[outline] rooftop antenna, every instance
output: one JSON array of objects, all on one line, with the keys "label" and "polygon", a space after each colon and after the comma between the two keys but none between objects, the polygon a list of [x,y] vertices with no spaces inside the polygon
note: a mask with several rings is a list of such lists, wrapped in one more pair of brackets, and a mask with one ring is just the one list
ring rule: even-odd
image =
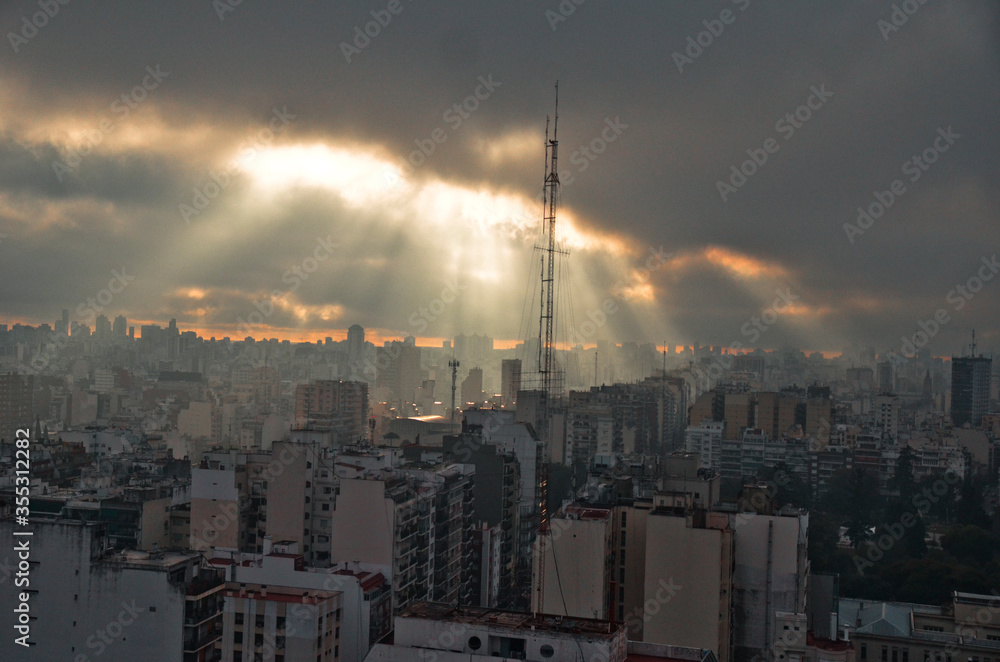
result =
[{"label": "rooftop antenna", "polygon": [[[560,182],[558,172],[558,80],[555,86],[555,108],[552,135],[550,140],[548,117],[546,123],[546,157],[543,193],[543,228],[547,236],[547,246],[539,247],[543,252],[543,268],[541,274],[541,284],[543,292],[540,320],[540,352],[539,371],[542,383],[542,402],[540,419],[548,428],[553,396],[562,396],[562,381],[557,377],[554,356],[554,321],[555,259],[557,254],[567,254],[555,247],[556,208]],[[544,433],[545,450],[538,472],[538,500],[539,524],[536,540],[538,563],[537,601],[534,611],[536,617],[544,609],[545,555],[542,543],[543,534],[548,531],[547,483],[548,479],[548,453],[547,444],[550,435],[547,429]]]},{"label": "rooftop antenna", "polygon": [[973,357],[975,357],[976,353],[976,344],[975,331],[973,328],[972,332],[971,355]]}]

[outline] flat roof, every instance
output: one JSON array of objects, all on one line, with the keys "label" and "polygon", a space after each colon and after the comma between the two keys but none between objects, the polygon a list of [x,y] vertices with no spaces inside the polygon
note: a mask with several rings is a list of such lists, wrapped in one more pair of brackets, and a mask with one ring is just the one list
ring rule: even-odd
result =
[{"label": "flat roof", "polygon": [[534,615],[530,613],[509,611],[482,607],[453,607],[449,604],[437,603],[419,603],[406,608],[398,618],[427,619],[437,621],[513,629],[532,629],[551,633],[582,634],[596,638],[612,639],[618,631],[624,629],[624,624],[611,625],[608,621],[543,614]]}]

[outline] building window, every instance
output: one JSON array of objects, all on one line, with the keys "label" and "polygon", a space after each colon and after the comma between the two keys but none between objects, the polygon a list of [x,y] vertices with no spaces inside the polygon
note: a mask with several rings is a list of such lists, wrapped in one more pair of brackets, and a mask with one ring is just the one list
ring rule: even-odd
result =
[{"label": "building window", "polygon": [[886,646],[882,646],[881,649],[881,658],[882,662],[888,662],[888,647]]},{"label": "building window", "polygon": [[262,615],[257,615],[255,618],[255,624],[257,628],[263,628],[264,626],[264,616]]},{"label": "building window", "polygon": [[475,651],[481,648],[482,643],[479,637],[475,636],[471,636],[468,641],[468,646],[471,650]]},{"label": "building window", "polygon": [[540,651],[541,656],[545,658],[551,658],[554,654],[554,649],[550,644],[545,644],[541,646]]},{"label": "building window", "polygon": [[235,624],[239,625],[243,624],[244,620],[244,614],[241,612],[237,612],[235,615]]},{"label": "building window", "polygon": [[867,644],[863,643],[860,646],[860,661],[865,662],[867,659]]}]

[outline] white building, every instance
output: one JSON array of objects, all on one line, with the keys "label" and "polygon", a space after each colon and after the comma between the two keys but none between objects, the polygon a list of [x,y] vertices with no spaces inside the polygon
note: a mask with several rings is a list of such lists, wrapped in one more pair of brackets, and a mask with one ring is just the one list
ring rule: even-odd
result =
[{"label": "white building", "polygon": [[625,662],[629,651],[623,624],[613,625],[606,621],[543,615],[535,617],[525,613],[425,603],[410,607],[397,617],[392,643],[381,642],[374,647],[366,662],[416,662],[431,659],[440,662],[494,662],[498,660],[529,660],[537,662],[569,660],[597,660],[609,662]]},{"label": "white building", "polygon": [[700,425],[687,427],[685,431],[685,451],[699,454],[699,463],[701,468],[714,468],[719,469],[721,465],[721,448],[724,423],[716,421],[703,421]]},{"label": "white building", "polygon": [[[0,593],[0,625],[7,634],[0,643],[0,660],[89,660],[93,659],[177,661],[207,659],[221,637],[222,577],[216,570],[202,566],[202,555],[195,553],[155,553],[131,551],[109,557],[106,552],[105,525],[63,520],[31,523],[29,583],[16,591],[7,586]],[[29,593],[31,651],[14,643],[15,608],[22,592]],[[15,541],[13,520],[0,520],[0,538]]]}]

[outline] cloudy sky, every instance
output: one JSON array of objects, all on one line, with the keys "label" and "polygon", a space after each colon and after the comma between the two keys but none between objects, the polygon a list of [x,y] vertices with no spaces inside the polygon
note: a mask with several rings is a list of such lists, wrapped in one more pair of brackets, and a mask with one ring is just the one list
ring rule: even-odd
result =
[{"label": "cloudy sky", "polygon": [[[385,338],[413,334],[428,342],[464,331],[512,341],[537,332],[537,277],[545,128],[559,80],[560,240],[570,254],[562,267],[560,329],[583,339],[756,344],[838,350],[850,344],[894,349],[925,320],[948,317],[931,340],[935,354],[958,352],[974,327],[986,346],[1000,347],[992,260],[1000,242],[1000,132],[997,128],[1000,10],[996,2],[846,2],[737,0],[638,2],[327,2],[53,3],[45,16],[41,2],[5,2],[0,12],[0,202],[0,317],[6,323],[52,322],[63,308],[83,322],[97,310],[141,324],[176,318],[180,327],[214,335],[298,338],[338,337],[354,322]],[[746,325],[764,314],[768,321],[754,343]],[[780,291],[792,301],[769,313]]]}]

